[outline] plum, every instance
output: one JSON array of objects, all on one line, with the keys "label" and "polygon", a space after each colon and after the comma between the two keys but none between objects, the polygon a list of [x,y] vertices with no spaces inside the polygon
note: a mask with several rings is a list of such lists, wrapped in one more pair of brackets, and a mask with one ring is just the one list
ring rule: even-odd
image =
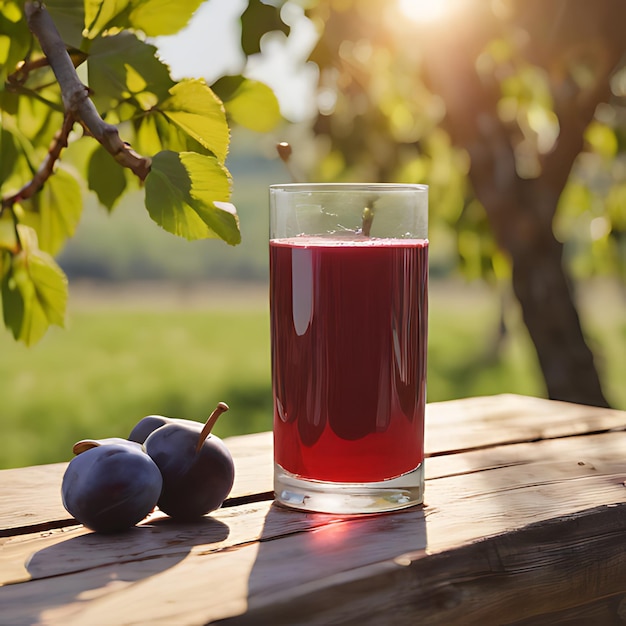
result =
[{"label": "plum", "polygon": [[232,457],[224,442],[210,432],[220,414],[229,409],[225,403],[219,403],[204,426],[200,429],[195,426],[198,422],[184,423],[180,421],[163,425],[152,432],[145,441],[144,447],[161,472],[163,483],[162,491],[157,504],[162,511],[173,518],[186,521],[195,520],[220,507],[232,489],[234,478],[234,465]]},{"label": "plum", "polygon": [[62,502],[67,511],[82,524],[92,530],[104,533],[116,532],[133,526],[146,517],[154,508],[160,495],[163,481],[159,469],[140,444],[117,439],[103,440],[84,440],[75,444],[74,450],[77,454],[68,465],[62,480]]},{"label": "plum", "polygon": [[203,423],[196,421],[179,418],[174,418],[158,415],[149,415],[141,419],[133,428],[127,440],[143,444],[148,436],[155,430],[166,424],[175,423],[187,424],[187,425],[198,428],[198,433],[202,429]]}]

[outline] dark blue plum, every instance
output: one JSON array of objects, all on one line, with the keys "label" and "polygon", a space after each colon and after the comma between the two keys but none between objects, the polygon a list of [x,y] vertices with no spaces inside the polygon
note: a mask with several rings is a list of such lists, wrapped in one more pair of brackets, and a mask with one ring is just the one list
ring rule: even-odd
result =
[{"label": "dark blue plum", "polygon": [[150,415],[141,419],[133,428],[127,440],[143,444],[149,435],[155,430],[166,424],[173,423],[182,423],[197,427],[199,432],[204,425],[200,422],[179,418],[174,418],[158,415]]},{"label": "dark blue plum", "polygon": [[197,519],[220,507],[232,489],[235,471],[232,456],[223,441],[216,436],[208,433],[220,413],[229,408],[221,402],[201,432],[193,425],[178,423],[167,424],[155,430],[149,435],[144,444],[146,452],[151,456],[161,473],[163,480],[163,487],[158,503],[160,509],[173,518],[189,521]]},{"label": "dark blue plum", "polygon": [[162,478],[159,469],[139,444],[112,442],[99,445],[94,441],[94,446],[83,451],[72,459],[67,468],[62,481],[62,500],[67,511],[83,525],[95,531],[105,533],[115,532],[132,527],[143,519],[154,509],[162,489]]}]

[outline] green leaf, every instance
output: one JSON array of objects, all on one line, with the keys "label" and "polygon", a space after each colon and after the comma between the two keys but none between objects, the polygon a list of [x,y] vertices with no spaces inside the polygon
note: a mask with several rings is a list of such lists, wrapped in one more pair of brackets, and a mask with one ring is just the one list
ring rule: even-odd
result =
[{"label": "green leaf", "polygon": [[224,108],[222,103],[219,99],[203,80],[192,79],[180,82],[170,89],[170,97],[160,105],[159,109],[176,128],[214,154],[220,162],[224,163],[227,155],[230,136]]},{"label": "green leaf", "polygon": [[8,115],[16,115],[19,107],[20,96],[17,93],[4,90],[2,88],[7,86],[0,84],[0,110],[4,111],[0,119],[1,123],[5,113]]},{"label": "green leaf", "polygon": [[[47,152],[50,143],[62,125],[64,115],[58,85],[53,97],[58,97],[60,107],[58,111],[33,97],[20,97],[16,119],[17,132],[13,129],[18,138],[25,138],[38,149],[39,156],[34,158],[37,168]],[[20,139],[23,148],[24,140]],[[50,79],[55,80],[51,73]]]},{"label": "green leaf", "polygon": [[157,153],[166,148],[170,147],[167,142],[162,140],[157,123],[157,117],[162,114],[155,111],[144,115],[134,121],[135,131],[134,148],[138,153],[149,156]]},{"label": "green leaf", "polygon": [[25,58],[31,43],[31,36],[21,10],[20,4],[9,0],[0,3],[0,90],[4,89],[4,83],[7,76],[15,70],[17,63]]},{"label": "green leaf", "polygon": [[46,0],[45,4],[65,44],[77,48],[81,47],[83,36],[83,32],[85,25],[85,13],[83,1],[71,0]]},{"label": "green leaf", "polygon": [[[4,278],[9,269],[11,263],[12,255],[10,251],[4,250],[0,250],[0,283]],[[0,292],[0,307],[1,305],[1,294]]]},{"label": "green leaf", "polygon": [[14,219],[9,211],[4,211],[0,216],[0,253],[1,255],[3,250],[8,250],[15,253],[18,251],[18,244]]},{"label": "green leaf", "polygon": [[19,339],[24,317],[24,300],[11,271],[11,265],[9,265],[9,271],[2,276],[2,280],[0,286],[0,290],[2,297],[2,304],[4,325],[10,330],[15,339]]},{"label": "green leaf", "polygon": [[87,38],[93,38],[107,27],[112,20],[126,10],[130,3],[130,0],[85,0],[85,25],[88,31]]},{"label": "green leaf", "polygon": [[289,26],[284,23],[280,16],[280,7],[270,6],[258,0],[250,0],[246,9],[241,17],[242,31],[242,37],[241,41],[243,50],[246,55],[251,55],[260,52],[260,40],[265,33],[272,31],[280,31],[286,34],[290,31]]},{"label": "green leaf", "polygon": [[24,210],[20,215],[20,222],[29,226],[37,233],[40,250],[56,255],[68,237],[74,236],[82,211],[82,199],[80,186],[75,178],[64,169],[58,168],[42,188],[40,192],[34,195],[32,199],[23,202]]},{"label": "green leaf", "polygon": [[0,195],[4,196],[17,191],[32,177],[33,173],[27,153],[32,153],[32,148],[28,139],[24,137],[19,129],[15,128],[8,129],[0,127]]},{"label": "green leaf", "polygon": [[123,169],[106,150],[100,143],[90,156],[88,164],[87,179],[89,188],[96,193],[101,204],[111,211],[116,203],[125,191],[127,182]]},{"label": "green leaf", "polygon": [[186,25],[197,8],[202,4],[203,0],[177,0],[173,2],[169,0],[135,0],[132,4],[132,9],[130,13],[130,25],[142,31],[150,37],[175,34]]},{"label": "green leaf", "polygon": [[2,157],[0,160],[0,189],[1,191],[6,181],[11,175],[19,153],[13,133],[0,127],[0,154]]},{"label": "green leaf", "polygon": [[164,150],[170,150],[176,152],[185,152],[189,151],[207,155],[215,156],[212,151],[206,148],[178,126],[173,123],[165,114],[155,108],[151,111],[135,119],[135,148],[140,154],[152,155]]},{"label": "green leaf", "polygon": [[169,95],[169,90],[175,85],[170,76],[168,67],[156,57],[156,47],[139,40],[134,33],[125,32],[116,35],[98,38],[94,41],[88,61],[88,78],[89,86],[93,93],[92,98],[99,111],[104,112],[115,107],[122,101],[133,99],[140,109],[147,110]]},{"label": "green leaf", "polygon": [[140,154],[152,155],[162,150],[170,150],[176,152],[196,152],[203,154],[216,156],[223,164],[227,155],[230,134],[223,105],[219,99],[203,80],[186,80],[172,87],[170,95],[162,104],[139,116],[134,120],[135,132],[135,148]]},{"label": "green leaf", "polygon": [[67,301],[67,279],[52,257],[38,248],[36,233],[26,225],[17,225],[23,250],[13,260],[11,268],[2,283],[3,311],[6,326],[10,328],[16,338],[28,345],[38,342],[52,323],[63,327]]},{"label": "green leaf", "polygon": [[266,85],[258,81],[244,78],[240,76],[225,77],[216,82],[212,87],[215,92],[223,101],[227,115],[234,123],[258,132],[269,132],[282,120],[278,101],[273,91]]},{"label": "green leaf", "polygon": [[233,206],[228,203],[231,190],[231,180],[227,170],[213,157],[189,152],[177,153],[170,151],[163,151],[154,156],[151,171],[145,182],[145,205],[152,219],[167,231],[189,239],[220,238],[232,245],[239,243],[241,239],[237,214]]}]

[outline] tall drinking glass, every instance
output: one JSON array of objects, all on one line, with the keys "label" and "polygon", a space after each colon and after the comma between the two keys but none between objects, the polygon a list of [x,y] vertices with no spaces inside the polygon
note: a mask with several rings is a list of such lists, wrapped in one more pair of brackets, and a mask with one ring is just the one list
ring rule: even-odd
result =
[{"label": "tall drinking glass", "polygon": [[270,187],[270,293],[272,372],[274,408],[274,486],[277,503],[298,509],[345,514],[390,511],[422,503],[424,486],[423,443],[426,378],[428,249],[427,231],[428,187],[421,185],[381,184],[320,184],[275,184]]}]

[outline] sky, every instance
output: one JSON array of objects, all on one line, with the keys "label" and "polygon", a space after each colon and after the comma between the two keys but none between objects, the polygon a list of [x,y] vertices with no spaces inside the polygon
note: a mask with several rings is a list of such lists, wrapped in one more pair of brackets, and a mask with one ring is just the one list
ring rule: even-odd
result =
[{"label": "sky", "polygon": [[288,38],[281,33],[271,33],[262,40],[262,54],[250,57],[247,66],[240,45],[240,29],[239,18],[247,5],[247,0],[207,0],[196,12],[187,27],[175,35],[156,38],[154,42],[162,58],[170,67],[174,78],[191,77],[205,77],[209,85],[222,75],[241,74],[268,84],[274,91],[279,101],[283,115],[288,119],[295,122],[312,116],[316,110],[314,89],[317,79],[317,68],[313,63],[304,63],[316,40],[315,27],[304,16],[301,8],[288,4],[283,10],[282,18],[292,29]]}]

